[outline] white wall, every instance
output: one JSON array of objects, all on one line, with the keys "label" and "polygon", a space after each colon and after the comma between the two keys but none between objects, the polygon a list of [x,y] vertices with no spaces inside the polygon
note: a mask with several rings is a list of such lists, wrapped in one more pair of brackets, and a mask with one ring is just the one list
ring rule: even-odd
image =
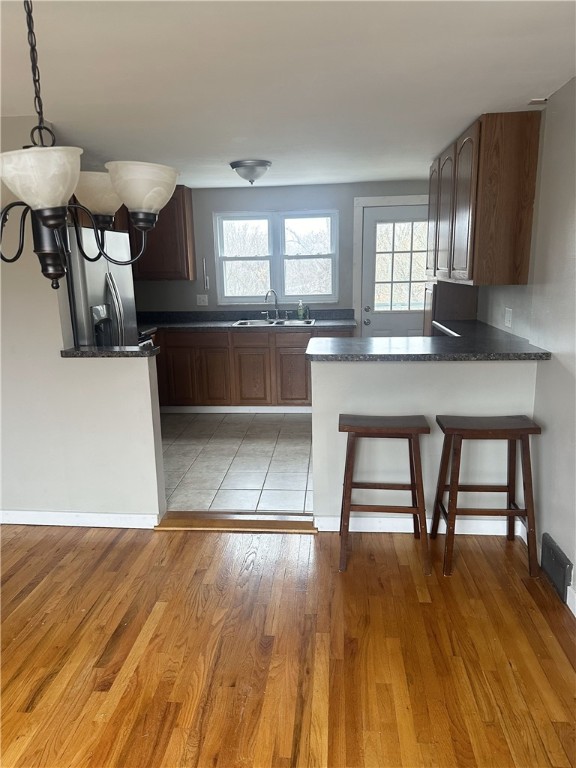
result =
[{"label": "white wall", "polygon": [[[1,457],[1,505],[3,522],[137,526],[152,526],[165,508],[162,468],[156,465],[156,449],[160,441],[154,358],[92,359],[63,359],[60,355],[62,340],[58,295],[41,273],[28,230],[25,251],[16,264],[2,264],[0,273],[1,319],[2,450]],[[27,142],[33,118],[2,118],[2,150],[17,149]],[[2,248],[8,256],[16,250],[16,217],[9,222]],[[2,205],[10,201],[3,193]]]},{"label": "white wall", "polygon": [[[159,281],[137,283],[136,297],[138,309],[154,311],[161,310],[188,311],[217,309],[213,223],[213,212],[238,211],[335,210],[339,212],[340,293],[338,304],[318,304],[318,308],[352,308],[352,271],[354,198],[391,195],[428,194],[428,180],[413,181],[278,187],[251,187],[228,189],[193,189],[193,207],[196,254],[199,279],[194,283]],[[207,307],[197,307],[195,295],[204,293],[202,262],[204,256],[211,288],[208,292],[209,302]],[[235,309],[227,305],[223,309]]]},{"label": "white wall", "polygon": [[[426,417],[432,433],[421,438],[422,465],[427,516],[432,516],[443,436],[435,421],[436,415],[444,413],[486,415],[514,413],[532,414],[537,366],[549,364],[529,361],[416,362],[318,362],[312,361],[314,496],[313,504],[315,524],[322,530],[338,530],[347,434],[337,432],[339,414],[348,413],[372,415],[420,413]],[[366,440],[360,442],[355,478],[364,481],[408,482],[409,477],[407,440]],[[467,441],[462,457],[461,478],[463,483],[506,483],[506,441]],[[411,517],[368,513],[354,513],[350,530],[410,531],[412,524]],[[504,518],[471,518],[457,522],[458,533],[506,533]],[[359,503],[408,504],[407,494],[359,490],[354,493]],[[504,496],[485,492],[481,494],[464,494],[472,507],[502,507]]]},{"label": "white wall", "polygon": [[482,289],[480,300],[480,317],[488,322],[503,329],[504,307],[513,308],[512,332],[527,338],[534,344],[552,351],[552,360],[538,365],[534,415],[543,428],[543,435],[534,442],[535,478],[539,535],[549,532],[573,563],[576,563],[576,223],[576,154],[575,149],[576,123],[575,78],[551,97],[545,110],[535,216],[530,282],[528,287],[507,287]]}]

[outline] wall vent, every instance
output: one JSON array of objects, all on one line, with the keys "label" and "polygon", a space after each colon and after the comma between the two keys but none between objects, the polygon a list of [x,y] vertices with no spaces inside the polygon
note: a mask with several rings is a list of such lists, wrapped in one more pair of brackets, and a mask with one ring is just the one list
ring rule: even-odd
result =
[{"label": "wall vent", "polygon": [[567,590],[571,580],[573,565],[564,553],[548,533],[543,533],[542,542],[541,566],[548,577],[564,603],[567,603]]}]

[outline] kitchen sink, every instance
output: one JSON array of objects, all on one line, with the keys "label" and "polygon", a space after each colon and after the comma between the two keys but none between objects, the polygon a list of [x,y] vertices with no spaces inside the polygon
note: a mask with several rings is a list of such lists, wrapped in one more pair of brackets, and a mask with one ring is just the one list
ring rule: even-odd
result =
[{"label": "kitchen sink", "polygon": [[307,326],[315,324],[315,319],[306,319],[302,320],[296,319],[290,319],[288,320],[282,320],[274,321],[274,324],[286,326]]},{"label": "kitchen sink", "polygon": [[308,326],[315,324],[315,319],[306,319],[302,320],[296,319],[280,319],[276,320],[272,319],[268,320],[264,319],[256,319],[254,320],[239,320],[233,323],[233,327],[244,327],[281,326],[285,327]]},{"label": "kitchen sink", "polygon": [[239,327],[258,326],[268,326],[274,324],[274,320],[256,319],[254,320],[239,320],[233,323],[233,326]]}]

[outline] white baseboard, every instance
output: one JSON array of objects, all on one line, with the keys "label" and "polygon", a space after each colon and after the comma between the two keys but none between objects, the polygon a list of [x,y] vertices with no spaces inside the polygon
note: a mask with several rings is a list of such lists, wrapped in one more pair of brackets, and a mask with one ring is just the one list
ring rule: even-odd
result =
[{"label": "white baseboard", "polygon": [[[413,519],[409,515],[395,516],[377,516],[372,514],[363,516],[360,513],[350,517],[350,532],[413,532]],[[456,534],[485,535],[507,535],[506,518],[473,518],[458,519],[456,530]],[[314,516],[314,523],[319,531],[324,532],[339,530],[341,516]],[[521,522],[515,521],[515,532],[522,540],[527,541],[525,528]],[[444,533],[446,529],[445,522],[441,520],[439,526],[439,533]],[[428,520],[428,531],[431,527],[431,520]]]},{"label": "white baseboard", "polygon": [[567,600],[566,604],[570,611],[576,616],[576,590],[573,585],[569,585],[567,591]]},{"label": "white baseboard", "polygon": [[281,413],[285,414],[304,413],[312,413],[312,406],[162,406],[159,412],[168,414],[169,413]]},{"label": "white baseboard", "polygon": [[35,525],[58,526],[98,527],[111,528],[129,528],[152,529],[158,524],[159,516],[155,514],[132,514],[92,513],[57,511],[4,510],[0,512],[0,523],[6,525]]}]

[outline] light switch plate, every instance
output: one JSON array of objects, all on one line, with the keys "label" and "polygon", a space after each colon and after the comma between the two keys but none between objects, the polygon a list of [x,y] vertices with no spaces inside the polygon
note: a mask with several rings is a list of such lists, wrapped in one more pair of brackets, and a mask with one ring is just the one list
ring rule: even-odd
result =
[{"label": "light switch plate", "polygon": [[208,295],[204,294],[198,294],[196,298],[197,302],[197,305],[206,306],[208,305]]},{"label": "light switch plate", "polygon": [[506,306],[505,310],[505,314],[504,323],[505,327],[511,327],[512,325],[512,309]]}]

